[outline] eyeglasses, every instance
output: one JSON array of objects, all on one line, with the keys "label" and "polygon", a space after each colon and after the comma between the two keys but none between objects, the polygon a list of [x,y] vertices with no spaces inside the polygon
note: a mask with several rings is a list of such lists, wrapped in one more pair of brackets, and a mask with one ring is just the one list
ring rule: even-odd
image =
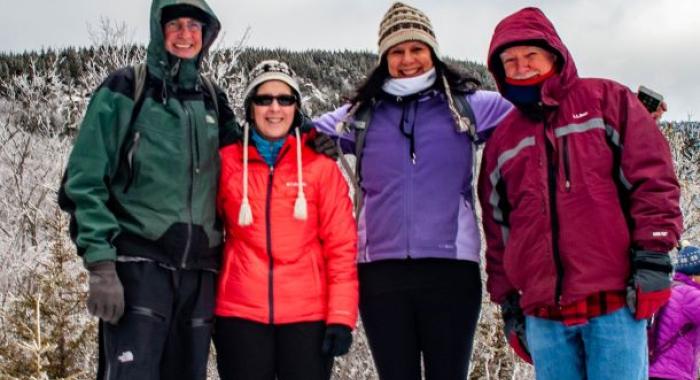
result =
[{"label": "eyeglasses", "polygon": [[182,21],[178,20],[173,20],[166,23],[164,28],[166,32],[181,32],[182,30],[186,30],[190,32],[201,32],[203,28],[203,23],[195,20]]},{"label": "eyeglasses", "polygon": [[294,95],[279,95],[275,96],[271,95],[256,95],[251,98],[251,100],[254,104],[258,106],[268,106],[272,104],[272,102],[276,100],[278,105],[284,107],[291,106],[295,104],[297,100]]}]

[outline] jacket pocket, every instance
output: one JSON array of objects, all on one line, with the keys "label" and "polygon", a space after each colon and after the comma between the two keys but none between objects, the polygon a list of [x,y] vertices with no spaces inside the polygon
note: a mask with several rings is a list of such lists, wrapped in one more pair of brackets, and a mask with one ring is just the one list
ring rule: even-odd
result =
[{"label": "jacket pocket", "polygon": [[321,294],[323,287],[322,281],[325,279],[321,275],[322,271],[319,264],[319,259],[315,253],[311,252],[310,256],[311,256],[312,271],[314,284],[317,294]]}]

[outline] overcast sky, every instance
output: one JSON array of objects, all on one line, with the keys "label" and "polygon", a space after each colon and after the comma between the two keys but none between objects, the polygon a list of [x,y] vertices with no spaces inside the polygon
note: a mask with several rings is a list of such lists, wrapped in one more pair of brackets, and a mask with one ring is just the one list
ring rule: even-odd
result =
[{"label": "overcast sky", "polygon": [[[527,5],[539,6],[552,21],[575,59],[580,75],[614,79],[634,89],[643,84],[663,94],[670,106],[665,119],[677,120],[700,119],[700,81],[697,74],[700,70],[700,0],[554,0],[525,2],[512,0],[411,0],[406,2],[424,11],[432,20],[443,55],[485,63],[488,46],[494,27],[504,17]],[[378,24],[392,2],[388,0],[245,0],[208,0],[222,22],[224,33],[222,40],[224,46],[233,46],[250,26],[251,33],[245,45],[253,47],[281,47],[293,50],[316,49],[376,50]],[[129,24],[133,41],[146,43],[148,36],[148,22],[150,0],[0,0],[0,51],[18,52],[51,47],[80,46],[90,45],[88,25],[97,25],[100,16]]]}]

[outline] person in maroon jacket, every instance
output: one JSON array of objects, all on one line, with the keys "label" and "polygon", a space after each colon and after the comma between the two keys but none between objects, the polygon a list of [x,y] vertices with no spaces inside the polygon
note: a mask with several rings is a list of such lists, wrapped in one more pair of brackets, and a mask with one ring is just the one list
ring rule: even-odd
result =
[{"label": "person in maroon jacket", "polygon": [[487,285],[492,301],[501,304],[508,338],[522,356],[533,361],[538,379],[646,379],[647,365],[645,320],[669,299],[671,266],[668,253],[677,243],[682,227],[679,199],[680,191],[668,145],[648,112],[629,89],[611,80],[579,77],[572,57],[546,16],[537,8],[525,8],[503,19],[496,28],[491,42],[488,64],[500,91],[516,108],[503,120],[485,146],[478,185],[487,244]]}]

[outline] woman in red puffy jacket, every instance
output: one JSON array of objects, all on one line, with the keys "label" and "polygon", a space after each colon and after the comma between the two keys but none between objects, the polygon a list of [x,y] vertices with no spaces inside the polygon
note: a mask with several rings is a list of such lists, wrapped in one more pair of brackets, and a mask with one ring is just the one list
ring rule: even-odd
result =
[{"label": "woman in red puffy jacket", "polygon": [[351,333],[357,318],[356,232],[347,185],[335,162],[307,147],[306,142],[314,132],[301,132],[300,91],[293,73],[286,64],[276,61],[263,61],[252,70],[245,93],[246,122],[243,142],[221,149],[221,175],[217,209],[224,218],[226,235],[223,267],[220,275],[215,311],[217,317],[215,337],[219,373],[222,379],[255,380],[329,379],[334,356],[346,354],[352,341]]}]

